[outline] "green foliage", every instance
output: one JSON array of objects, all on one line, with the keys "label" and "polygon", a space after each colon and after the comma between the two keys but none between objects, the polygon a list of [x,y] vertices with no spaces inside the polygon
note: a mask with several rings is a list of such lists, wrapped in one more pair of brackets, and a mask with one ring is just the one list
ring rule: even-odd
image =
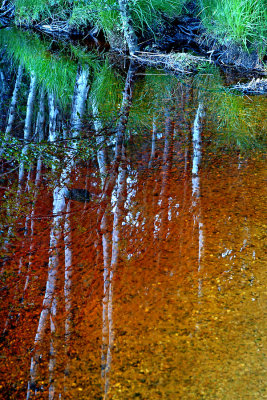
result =
[{"label": "green foliage", "polygon": [[112,68],[107,59],[99,70],[95,75],[92,85],[90,93],[90,101],[95,103],[97,107],[99,116],[102,123],[110,123],[117,119],[118,112],[122,98],[122,94],[124,87],[124,80],[123,76],[119,74],[119,72]]},{"label": "green foliage", "polygon": [[[118,0],[105,0],[101,1],[97,0],[26,0],[16,0],[16,17],[17,23],[31,23],[35,21],[46,20],[64,20],[77,27],[82,27],[88,25],[95,26],[104,31],[107,36],[117,31],[120,32],[122,28],[119,12]],[[154,32],[156,28],[161,22],[163,16],[170,18],[177,16],[181,13],[183,7],[187,0],[130,0],[129,4],[136,31],[137,30],[143,31],[147,29]]]},{"label": "green foliage", "polygon": [[49,51],[50,43],[42,42],[36,34],[24,32],[16,29],[12,29],[8,30],[0,30],[0,42],[2,46],[6,46],[6,50],[9,56],[18,64],[22,64],[28,73],[35,71],[39,85],[44,85],[47,91],[53,91],[57,94],[63,105],[69,103],[73,94],[73,90],[75,82],[77,69],[77,64],[68,58],[59,53],[53,53]]},{"label": "green foliage", "polygon": [[148,29],[152,32],[156,32],[155,31],[161,23],[162,19],[162,16],[167,16],[165,17],[171,18],[179,16],[186,1],[187,0],[132,0],[130,3],[130,7],[134,23],[137,30],[144,32],[144,30]]},{"label": "green foliage", "polygon": [[61,20],[67,20],[71,11],[72,5],[73,0],[15,0],[16,12],[16,22],[19,24],[30,24],[34,21],[44,20],[48,18],[56,19]]},{"label": "green foliage", "polygon": [[246,48],[249,43],[253,43],[257,42],[257,45],[266,43],[266,4],[264,0],[199,0],[200,6],[201,7],[200,16],[204,24],[210,32],[214,33],[223,41],[231,40],[240,43],[242,43]]},{"label": "green foliage", "polygon": [[113,32],[119,27],[120,23],[119,16],[119,12],[118,5],[116,0],[104,0],[100,3],[99,0],[93,0],[89,1],[83,0],[74,0],[73,10],[69,23],[79,27],[88,24],[104,31],[107,35]]},{"label": "green foliage", "polygon": [[92,52],[85,51],[80,47],[70,46],[67,50],[69,56],[66,56],[66,47],[58,45],[58,51],[53,53],[50,49],[52,43],[41,41],[37,34],[25,32],[15,29],[10,29],[6,30],[0,30],[0,44],[6,47],[6,51],[13,62],[23,65],[27,73],[34,71],[37,77],[38,84],[45,87],[47,91],[56,93],[59,101],[64,107],[70,104],[72,100],[73,92],[76,79],[77,69],[78,63],[83,64],[87,64],[93,70],[99,68],[98,56]]}]

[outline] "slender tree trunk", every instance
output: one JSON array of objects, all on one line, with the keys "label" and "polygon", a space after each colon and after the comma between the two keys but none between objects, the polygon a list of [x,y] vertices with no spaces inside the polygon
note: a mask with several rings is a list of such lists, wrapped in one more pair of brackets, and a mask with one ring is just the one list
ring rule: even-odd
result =
[{"label": "slender tree trunk", "polygon": [[40,92],[39,103],[39,107],[36,122],[35,132],[35,136],[37,139],[37,140],[39,143],[43,141],[44,139],[44,133],[45,113],[45,92],[44,87],[42,87]]},{"label": "slender tree trunk", "polygon": [[[198,237],[198,272],[200,272],[202,268],[202,259],[204,248],[204,242],[203,227],[201,205],[201,197],[200,178],[199,171],[201,160],[201,135],[202,121],[204,113],[203,108],[203,104],[199,103],[194,122],[193,129],[193,134],[192,138],[193,144],[193,152],[192,175],[192,203],[194,211],[194,224],[197,225]],[[202,295],[202,281],[203,280],[199,279],[198,286],[198,296],[201,297]]]},{"label": "slender tree trunk", "polygon": [[148,165],[149,169],[153,164],[153,162],[155,158],[156,145],[157,135],[157,129],[155,117],[154,115],[153,120],[152,136],[151,147],[151,151],[150,160]]},{"label": "slender tree trunk", "polygon": [[28,384],[27,399],[29,399],[36,391],[36,382],[39,359],[41,355],[40,347],[44,337],[45,329],[47,325],[48,317],[49,317],[55,296],[56,281],[58,272],[59,258],[59,251],[58,246],[61,235],[61,231],[60,227],[62,223],[63,219],[62,213],[65,212],[66,202],[62,188],[57,186],[54,190],[53,213],[54,216],[53,223],[50,234],[50,251],[51,253],[49,258],[48,273],[45,295],[43,302],[43,308],[39,320],[37,331],[34,342],[35,352],[31,360],[30,375],[30,380]]},{"label": "slender tree trunk", "polygon": [[113,310],[113,285],[114,275],[117,267],[119,256],[119,244],[121,237],[121,233],[122,221],[124,209],[124,205],[126,198],[126,162],[125,151],[123,147],[122,152],[123,163],[120,169],[117,180],[117,195],[116,193],[117,200],[113,220],[112,243],[112,251],[109,271],[106,277],[106,281],[104,282],[105,298],[107,306],[105,317],[107,316],[108,320],[108,344],[104,367],[104,371],[102,371],[104,379],[104,399],[107,399],[109,389],[112,358],[112,352],[114,345],[114,341]]},{"label": "slender tree trunk", "polygon": [[[22,151],[22,156],[26,155],[28,151],[28,142],[29,142],[32,130],[32,123],[33,117],[34,105],[36,94],[36,88],[37,82],[35,73],[32,70],[31,75],[31,80],[29,93],[27,103],[27,108],[25,121],[24,132],[24,145]],[[20,163],[19,172],[19,182],[23,182],[22,181],[24,177],[24,163],[23,159]]]},{"label": "slender tree trunk", "polygon": [[[49,315],[51,319],[51,333],[54,333],[53,317],[56,313],[56,300],[55,296],[56,282],[58,274],[59,258],[59,251],[58,246],[62,233],[61,226],[64,220],[63,215],[66,209],[66,200],[65,196],[68,183],[70,179],[70,174],[74,164],[74,154],[76,146],[74,141],[74,149],[70,150],[68,156],[69,161],[63,170],[60,178],[59,185],[55,187],[53,194],[53,212],[54,218],[50,233],[50,249],[51,253],[49,258],[48,273],[45,296],[43,302],[43,308],[40,317],[34,344],[36,350],[31,360],[30,375],[30,380],[28,384],[27,399],[29,399],[36,390],[36,382],[38,366],[38,362],[41,354],[39,347],[43,339]],[[74,94],[72,115],[71,122],[71,127],[74,137],[78,136],[84,110],[84,105],[88,91],[88,83],[89,69],[78,69],[77,84]],[[49,369],[52,378],[55,364],[54,354],[54,343],[51,341],[51,348],[52,354]],[[53,398],[55,389],[51,379],[49,393],[49,399]]]},{"label": "slender tree trunk", "polygon": [[95,100],[93,100],[92,104],[92,108],[94,120],[94,124],[96,135],[96,141],[98,148],[97,153],[97,157],[100,173],[102,185],[103,186],[105,180],[107,169],[107,152],[105,146],[104,147],[105,142],[105,138],[103,134],[102,135],[103,127],[101,121],[99,117],[99,112],[98,107]]},{"label": "slender tree trunk", "polygon": [[108,203],[109,198],[111,195],[118,175],[118,171],[122,155],[122,149],[130,111],[132,103],[134,83],[137,68],[136,64],[131,62],[126,79],[120,111],[120,116],[117,127],[116,132],[116,142],[115,153],[113,163],[111,168],[106,178],[102,195],[101,200],[101,204],[98,213],[98,222],[100,225],[106,207]]},{"label": "slender tree trunk", "polygon": [[15,116],[15,110],[17,102],[18,94],[21,85],[23,74],[23,67],[20,63],[20,65],[18,69],[17,76],[13,93],[9,109],[8,118],[7,124],[5,132],[6,136],[11,132]]},{"label": "slender tree trunk", "polygon": [[119,4],[121,20],[122,20],[123,28],[124,35],[129,49],[130,55],[133,55],[139,48],[138,44],[138,40],[133,27],[133,22],[131,16],[129,5],[129,1],[127,0],[118,0]]},{"label": "slender tree trunk", "polygon": [[57,119],[58,113],[58,109],[56,103],[56,97],[54,92],[53,91],[48,94],[49,118],[49,142],[54,142],[56,139],[57,134],[56,133]]},{"label": "slender tree trunk", "polygon": [[160,242],[158,256],[158,263],[160,266],[162,252],[164,251],[164,246],[168,230],[168,225],[169,199],[168,195],[170,174],[171,167],[172,163],[173,141],[174,125],[170,115],[170,112],[167,108],[165,111],[165,131],[164,148],[163,155],[162,172],[162,176],[161,189],[159,198],[160,212],[159,210],[160,219],[160,223],[159,238]]},{"label": "slender tree trunk", "polygon": [[84,113],[86,101],[88,93],[89,87],[88,81],[90,70],[89,72],[89,67],[83,67],[79,66],[78,68],[76,82],[75,90],[73,99],[71,119],[71,126],[72,138],[76,138],[80,132],[82,124],[82,118]]},{"label": "slender tree trunk", "polygon": [[24,134],[24,142],[29,141],[32,132],[32,128],[33,114],[35,101],[36,95],[37,80],[36,77],[35,72],[31,71],[31,80],[29,93],[27,103],[27,108],[25,121]]}]

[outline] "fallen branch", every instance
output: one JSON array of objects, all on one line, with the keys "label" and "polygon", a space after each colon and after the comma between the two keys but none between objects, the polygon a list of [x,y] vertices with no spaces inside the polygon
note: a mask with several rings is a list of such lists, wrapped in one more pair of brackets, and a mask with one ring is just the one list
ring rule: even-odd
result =
[{"label": "fallen branch", "polygon": [[142,51],[137,51],[131,55],[131,58],[134,58],[136,61],[150,65],[162,66],[167,69],[172,70],[176,72],[190,74],[194,72],[198,71],[200,65],[207,64],[205,63],[211,62],[204,57],[195,56],[191,54],[187,53],[173,53],[169,54],[159,53],[146,52]]},{"label": "fallen branch", "polygon": [[253,78],[250,82],[244,84],[240,83],[237,84],[230,89],[232,90],[236,90],[241,92],[244,94],[252,94],[256,95],[263,94],[267,94],[267,79],[262,79],[258,78],[258,79]]}]

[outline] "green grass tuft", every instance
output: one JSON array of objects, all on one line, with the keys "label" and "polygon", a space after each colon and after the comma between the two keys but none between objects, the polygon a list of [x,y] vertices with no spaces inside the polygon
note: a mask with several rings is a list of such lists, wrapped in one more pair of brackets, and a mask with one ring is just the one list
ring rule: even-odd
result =
[{"label": "green grass tuft", "polygon": [[266,22],[267,12],[265,0],[199,0],[199,4],[201,9],[199,14],[204,24],[209,31],[217,36],[222,42],[231,41],[242,44],[246,48],[252,44],[256,44],[258,48],[266,45]]}]

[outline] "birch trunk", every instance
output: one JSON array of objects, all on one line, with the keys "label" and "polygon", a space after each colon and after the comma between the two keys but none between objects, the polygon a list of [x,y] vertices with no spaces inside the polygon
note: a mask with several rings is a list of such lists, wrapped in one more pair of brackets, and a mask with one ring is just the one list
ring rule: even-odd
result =
[{"label": "birch trunk", "polygon": [[[43,304],[43,308],[40,317],[34,344],[36,350],[31,360],[30,375],[30,380],[28,384],[27,399],[29,399],[36,390],[36,382],[38,366],[38,361],[41,354],[38,348],[43,339],[49,315],[51,319],[51,333],[53,333],[53,316],[56,312],[56,301],[55,296],[56,282],[58,274],[59,258],[59,253],[58,246],[62,232],[61,227],[64,219],[63,214],[66,209],[66,200],[65,196],[70,176],[71,171],[74,165],[74,157],[76,146],[74,141],[74,148],[69,151],[68,157],[69,161],[62,171],[58,186],[55,187],[53,194],[53,212],[54,218],[50,233],[50,249],[51,253],[49,259],[48,272],[48,276]],[[74,137],[78,136],[84,109],[84,104],[86,100],[88,89],[88,82],[89,68],[85,69],[79,69],[77,79],[77,85],[75,89],[74,95],[71,126]],[[49,369],[51,378],[53,375],[55,362],[54,357],[54,343],[51,341],[51,348],[52,354]],[[55,389],[51,379],[49,393],[49,399],[53,398]]]},{"label": "birch trunk", "polygon": [[[29,142],[32,130],[32,123],[33,117],[34,105],[36,94],[36,84],[37,86],[36,76],[34,72],[32,70],[31,74],[31,78],[30,87],[27,103],[27,108],[25,121],[24,132],[24,145],[22,151],[22,156],[26,155],[28,151],[28,142]],[[22,181],[24,177],[24,161],[22,160],[20,164],[19,171],[19,182],[23,182]]]},{"label": "birch trunk", "polygon": [[45,113],[45,91],[43,86],[40,92],[40,94],[39,101],[37,119],[36,119],[35,136],[40,144],[44,139],[44,133]]},{"label": "birch trunk", "polygon": [[138,40],[133,27],[133,22],[131,16],[129,5],[129,1],[127,0],[118,0],[120,10],[120,14],[123,26],[123,30],[126,41],[129,49],[130,55],[133,55],[139,48],[138,44]]},{"label": "birch trunk", "polygon": [[116,142],[115,153],[113,162],[112,167],[105,181],[103,192],[101,200],[101,204],[98,213],[98,222],[101,223],[101,221],[110,197],[114,188],[118,174],[118,171],[122,155],[122,151],[123,143],[127,125],[132,102],[133,95],[134,81],[135,79],[137,66],[131,62],[127,75],[120,111],[120,115],[116,131]]},{"label": "birch trunk", "polygon": [[[201,135],[202,121],[204,114],[203,108],[203,104],[199,103],[194,122],[192,139],[193,145],[193,151],[192,174],[192,206],[195,211],[194,216],[194,224],[197,225],[198,237],[198,272],[200,272],[202,268],[202,260],[204,248],[204,242],[203,227],[201,205],[201,199],[200,178],[199,171],[201,160]],[[202,281],[203,280],[199,279],[198,286],[198,296],[201,297],[202,295]]]},{"label": "birch trunk", "polygon": [[150,160],[148,166],[149,168],[152,167],[154,159],[155,159],[156,144],[157,136],[157,128],[155,116],[153,118],[152,136],[151,147],[151,151]]},{"label": "birch trunk", "polygon": [[30,399],[32,395],[36,393],[36,383],[38,367],[38,363],[41,356],[41,352],[40,347],[43,340],[49,316],[51,312],[55,294],[56,282],[58,272],[59,258],[59,253],[58,246],[61,235],[61,231],[60,227],[62,223],[63,219],[62,215],[65,210],[66,202],[64,195],[64,187],[63,189],[57,186],[54,190],[53,197],[54,197],[53,206],[53,213],[54,217],[50,235],[50,254],[48,268],[48,276],[43,304],[43,308],[40,316],[34,343],[35,352],[31,360],[30,375],[30,380],[28,384],[27,399]]},{"label": "birch trunk", "polygon": [[105,146],[104,148],[105,141],[105,137],[101,132],[103,131],[103,127],[101,121],[99,117],[99,112],[98,107],[95,100],[93,100],[92,104],[92,108],[94,120],[94,124],[96,135],[96,141],[98,148],[97,153],[97,157],[100,174],[102,185],[103,186],[104,185],[107,169],[107,152]]},{"label": "birch trunk", "polygon": [[80,132],[82,124],[82,118],[84,113],[86,101],[88,93],[89,87],[88,83],[89,73],[89,67],[83,67],[79,66],[78,68],[74,95],[72,107],[71,122],[71,126],[72,138],[76,138]]},{"label": "birch trunk", "polygon": [[6,136],[7,137],[9,133],[10,133],[12,129],[15,116],[15,110],[17,102],[18,94],[21,85],[23,74],[23,67],[20,63],[20,65],[18,69],[17,76],[10,105],[8,115],[8,119],[6,128],[5,132]]},{"label": "birch trunk", "polygon": [[112,252],[110,266],[106,279],[106,286],[104,280],[105,299],[106,297],[107,305],[108,331],[108,344],[104,367],[104,371],[102,371],[102,375],[104,378],[104,399],[107,399],[109,389],[110,375],[112,359],[112,352],[114,345],[113,309],[113,278],[117,267],[119,255],[119,244],[121,237],[121,230],[124,207],[124,205],[126,198],[126,164],[124,148],[122,150],[123,164],[119,172],[117,180],[117,192],[116,196],[117,198],[113,220],[112,243]]},{"label": "birch trunk", "polygon": [[58,109],[56,105],[56,99],[55,94],[54,92],[50,92],[48,95],[49,116],[49,142],[54,142],[56,139],[56,127],[57,123]]}]

